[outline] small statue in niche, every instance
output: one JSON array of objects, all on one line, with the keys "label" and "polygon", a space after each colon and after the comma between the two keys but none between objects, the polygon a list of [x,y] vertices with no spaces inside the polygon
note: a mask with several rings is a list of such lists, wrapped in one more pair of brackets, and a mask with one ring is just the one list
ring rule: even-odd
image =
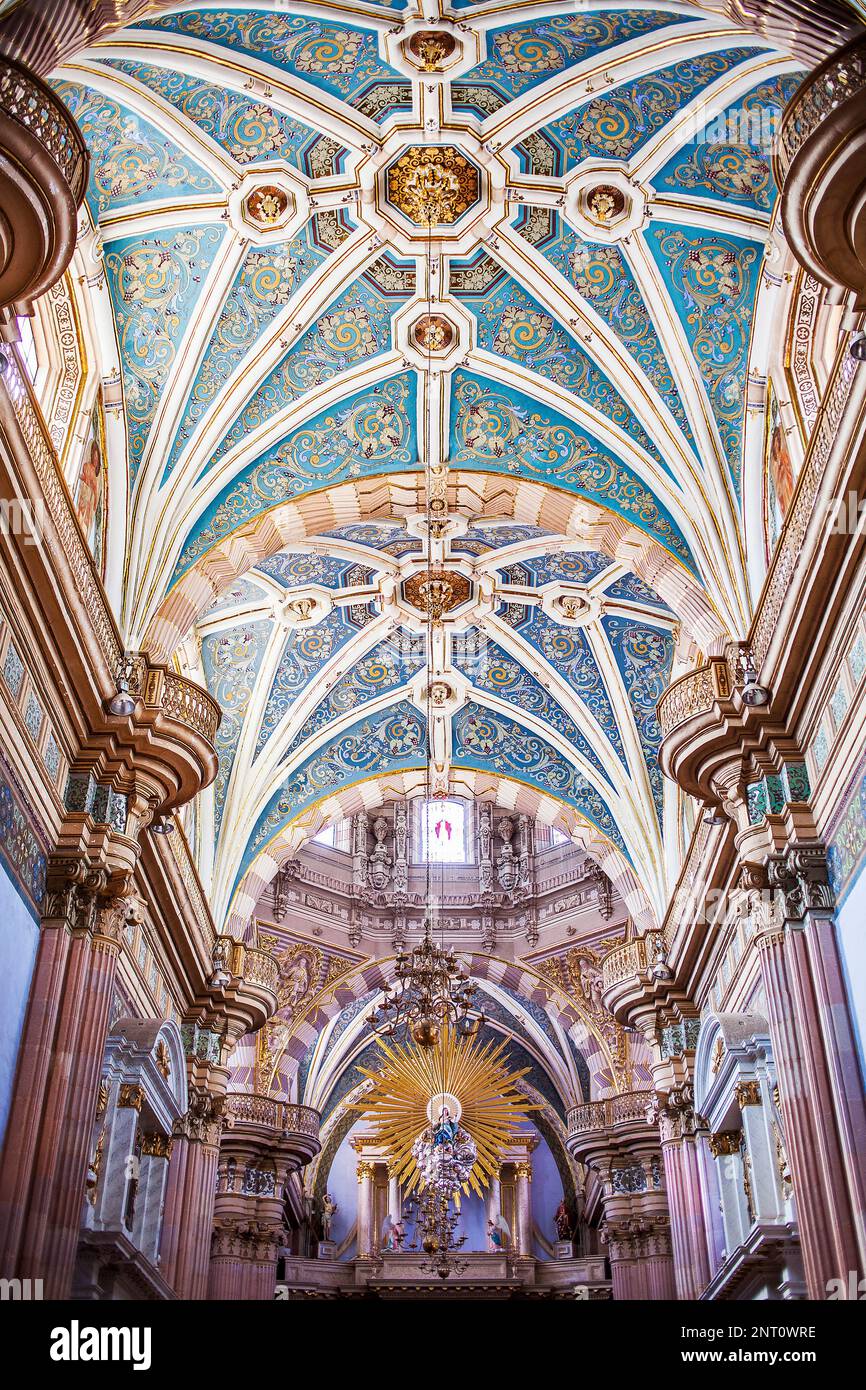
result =
[{"label": "small statue in niche", "polygon": [[230,961],[233,942],[228,937],[217,937],[212,948],[212,972],[209,983],[212,988],[221,988],[230,982]]},{"label": "small statue in niche", "polygon": [[495,1253],[501,1253],[506,1250],[510,1241],[511,1233],[509,1224],[500,1212],[495,1218],[488,1219],[487,1232],[490,1250]]},{"label": "small statue in niche", "polygon": [[384,842],[388,831],[388,823],[384,817],[377,817],[373,825],[373,831],[375,842],[375,847],[369,861],[368,868],[368,878],[371,886],[376,892],[381,892],[388,886],[391,876],[391,859],[387,852]]},{"label": "small statue in niche", "polygon": [[505,893],[512,892],[517,884],[518,876],[518,865],[511,842],[514,834],[514,824],[509,818],[503,817],[498,825],[499,834],[503,842],[502,850],[497,862],[497,875],[500,886]]},{"label": "small statue in niche", "polygon": [[87,1201],[92,1207],[96,1203],[105,1142],[105,1129],[103,1128],[99,1135],[94,1153],[88,1165],[85,1187]]}]

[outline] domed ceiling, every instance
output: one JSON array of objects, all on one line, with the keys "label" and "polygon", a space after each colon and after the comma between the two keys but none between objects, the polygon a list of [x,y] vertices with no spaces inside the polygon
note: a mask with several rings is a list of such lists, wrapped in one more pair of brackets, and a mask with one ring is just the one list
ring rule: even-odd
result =
[{"label": "domed ceiling", "polygon": [[[776,194],[764,133],[798,81],[793,61],[696,5],[477,5],[457,0],[434,21],[403,4],[347,3],[306,14],[279,5],[181,7],[114,34],[68,64],[54,79],[87,138],[93,158],[86,214],[98,230],[104,268],[90,286],[101,333],[116,331],[126,433],[126,556],[121,603],[127,639],[204,679],[224,709],[219,780],[199,806],[199,856],[218,921],[231,920],[251,872],[266,880],[293,846],[349,807],[373,778],[417,790],[429,732],[438,790],[483,790],[513,784],[538,813],[607,857],[638,916],[660,917],[677,871],[681,824],[674,788],[662,785],[655,701],[685,659],[746,628],[752,602],[744,559],[741,449],[755,305]],[[447,518],[432,546],[445,597],[427,682],[425,478],[430,472]]]}]

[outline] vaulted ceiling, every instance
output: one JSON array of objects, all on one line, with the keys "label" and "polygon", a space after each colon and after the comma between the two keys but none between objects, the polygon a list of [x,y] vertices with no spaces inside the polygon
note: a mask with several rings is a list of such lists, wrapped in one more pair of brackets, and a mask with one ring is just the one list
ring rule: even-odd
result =
[{"label": "vaulted ceiling", "polygon": [[[444,690],[428,733],[442,787],[482,776],[515,783],[551,819],[603,846],[651,917],[662,914],[681,848],[678,806],[657,765],[656,698],[686,658],[746,629],[753,599],[745,559],[742,443],[755,307],[776,195],[765,132],[797,82],[797,63],[695,5],[505,5],[455,0],[436,25],[402,4],[343,3],[303,13],[277,5],[180,7],[102,40],[55,75],[94,156],[86,205],[104,252],[89,289],[109,362],[116,350],[125,419],[127,496],[111,498],[112,525],[125,535],[121,615],[130,646],[144,646],[203,678],[224,707],[219,780],[202,805],[202,871],[222,921],[259,855],[273,861],[370,778],[414,776],[424,764],[429,722],[424,629],[411,580],[426,563],[425,466],[447,496],[448,518],[435,556],[458,590],[431,662]],[[431,178],[448,191],[431,231],[418,199]]]}]

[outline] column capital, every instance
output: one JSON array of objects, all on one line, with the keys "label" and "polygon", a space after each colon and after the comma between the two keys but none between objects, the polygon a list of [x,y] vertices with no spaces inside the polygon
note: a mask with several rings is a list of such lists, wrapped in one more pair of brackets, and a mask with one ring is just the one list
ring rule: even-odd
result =
[{"label": "column capital", "polygon": [[781,916],[786,925],[799,925],[812,913],[824,915],[833,912],[834,896],[829,880],[825,846],[820,841],[810,845],[794,844],[781,853],[770,857],[766,864],[768,886],[780,895]]},{"label": "column capital", "polygon": [[659,1111],[659,1120],[660,1136],[662,1143],[676,1142],[696,1135],[702,1126],[700,1117],[696,1115],[694,1107],[694,1089],[690,1082],[670,1090],[662,1100]]},{"label": "column capital", "polygon": [[638,1259],[648,1256],[671,1256],[670,1222],[666,1215],[659,1214],[654,1216],[627,1218],[623,1220],[605,1220],[600,1229],[601,1244],[608,1245],[611,1260]]},{"label": "column capital", "polygon": [[730,1130],[726,1131],[720,1131],[709,1135],[708,1141],[711,1154],[715,1158],[739,1153],[742,1142],[742,1132],[738,1130]]},{"label": "column capital", "polygon": [[273,1223],[251,1220],[241,1217],[220,1217],[215,1222],[212,1239],[211,1257],[239,1259],[259,1263],[271,1262],[277,1258],[278,1251],[284,1240],[283,1228]]},{"label": "column capital", "polygon": [[202,1086],[192,1086],[189,1091],[187,1112],[175,1122],[173,1132],[175,1136],[214,1147],[218,1145],[223,1125],[225,1106],[225,1095],[215,1094]]},{"label": "column capital", "polygon": [[750,1106],[761,1106],[762,1100],[760,1082],[756,1080],[737,1082],[735,1089],[736,1099],[741,1109]]}]

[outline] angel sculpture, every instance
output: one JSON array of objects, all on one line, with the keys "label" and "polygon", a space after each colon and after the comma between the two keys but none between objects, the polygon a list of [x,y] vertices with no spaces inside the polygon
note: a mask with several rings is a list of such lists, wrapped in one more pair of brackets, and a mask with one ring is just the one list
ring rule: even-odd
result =
[{"label": "angel sculpture", "polygon": [[384,1251],[392,1251],[399,1250],[405,1238],[404,1228],[400,1220],[395,1221],[388,1213],[382,1225],[380,1247]]},{"label": "angel sculpture", "polygon": [[498,1254],[508,1248],[511,1238],[510,1226],[500,1212],[495,1218],[488,1219],[488,1239],[491,1251]]}]

